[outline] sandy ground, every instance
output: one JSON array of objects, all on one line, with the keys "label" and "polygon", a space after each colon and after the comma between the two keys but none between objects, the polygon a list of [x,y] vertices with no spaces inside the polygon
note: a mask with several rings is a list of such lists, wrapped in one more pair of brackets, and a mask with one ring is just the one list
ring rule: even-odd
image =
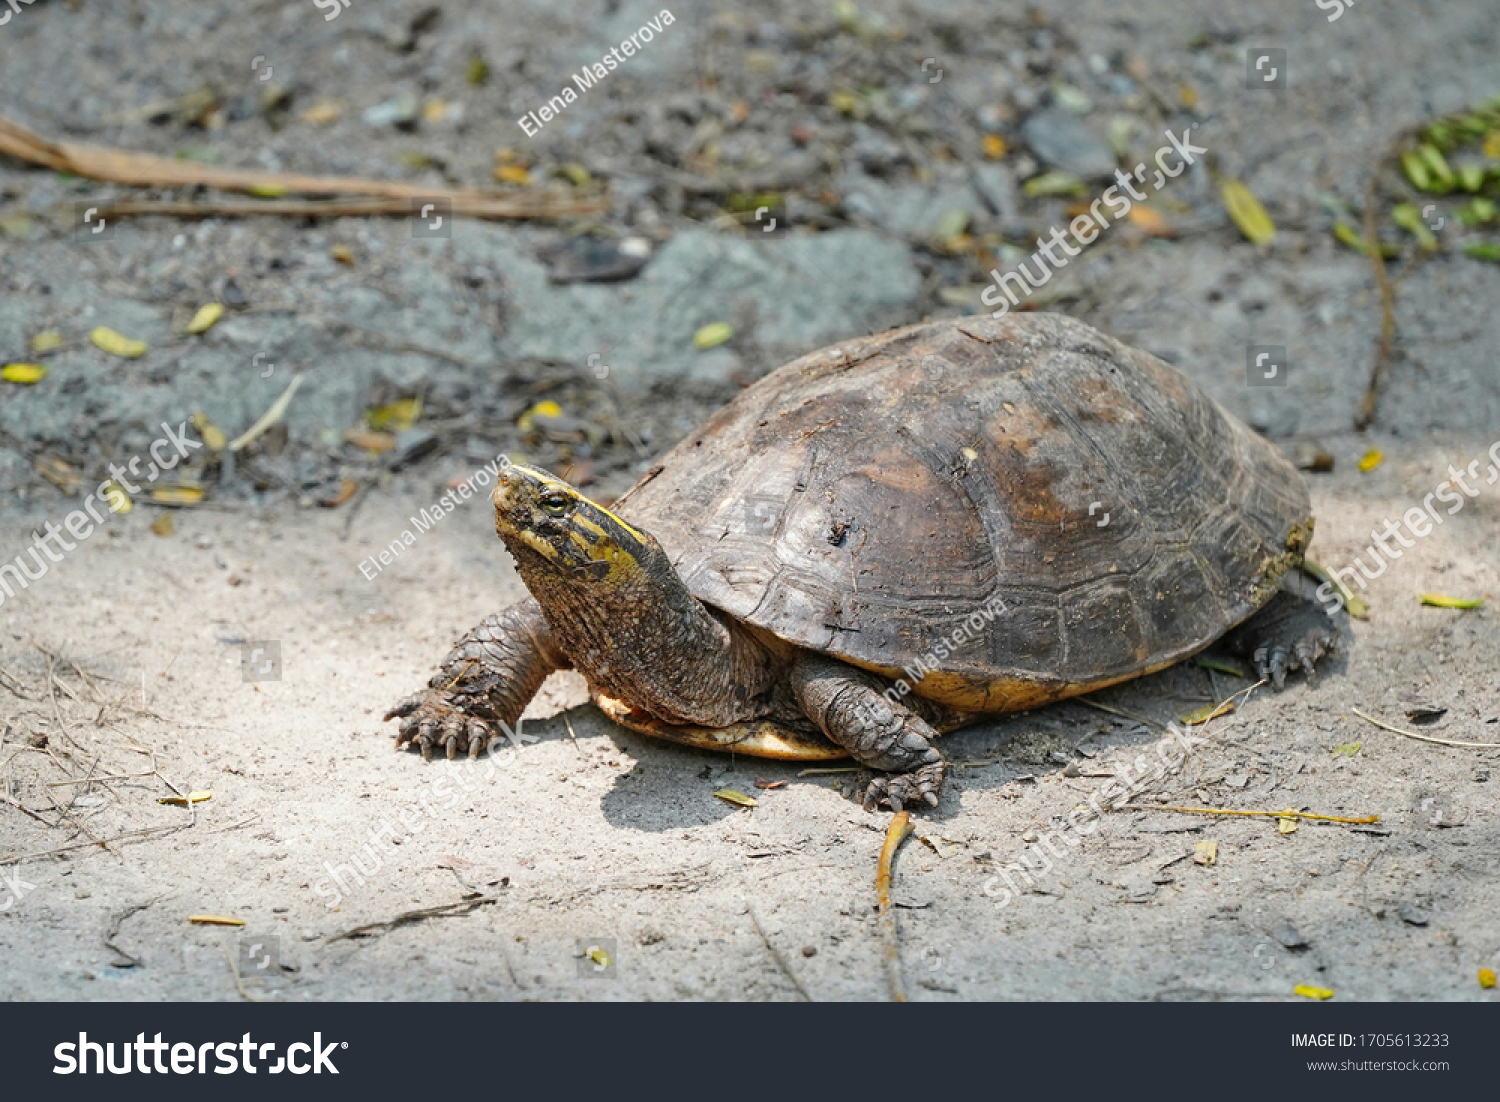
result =
[{"label": "sandy ground", "polygon": [[[182,513],[173,538],[152,534],[146,509],[116,519],[0,612],[0,662],[22,694],[5,692],[4,784],[26,808],[65,806],[72,826],[54,829],[10,811],[0,821],[0,853],[67,851],[6,866],[31,886],[0,919],[0,950],[12,998],[237,998],[227,951],[242,953],[249,991],[281,999],[398,998],[800,998],[772,949],[815,999],[886,997],[873,879],[886,816],[864,813],[835,789],[845,776],[799,778],[797,768],[658,744],[608,724],[564,677],[548,684],[519,750],[441,785],[452,766],[394,750],[381,710],[421,682],[454,635],[522,591],[477,502],[369,582],[356,565],[441,489],[415,478],[348,518],[321,509]],[[1481,999],[1476,969],[1500,965],[1495,879],[1500,843],[1490,779],[1500,752],[1416,742],[1360,721],[1351,707],[1407,728],[1408,698],[1448,709],[1422,734],[1500,743],[1495,614],[1420,607],[1422,591],[1495,596],[1500,491],[1492,486],[1375,580],[1351,653],[1316,686],[1258,693],[1237,713],[1210,725],[1211,741],[1140,801],[1380,818],[1364,828],[1307,821],[1287,835],[1270,819],[1120,811],[1002,908],[997,868],[1021,860],[1029,835],[1099,790],[1112,760],[1132,760],[1156,735],[1139,723],[1071,703],[949,735],[944,751],[967,765],[899,857],[895,896],[905,974],[917,998],[1285,998],[1301,982],[1360,999]],[[1314,480],[1319,556],[1339,566],[1364,545],[1364,532],[1408,508],[1492,442],[1476,437],[1458,444],[1387,441],[1393,458],[1370,475],[1353,470],[1364,439],[1334,440],[1340,473]],[[1102,703],[1161,722],[1245,685],[1186,665],[1099,696]],[[330,943],[328,937],[410,911],[458,903],[477,892],[476,910]],[[279,679],[245,681],[246,642],[279,643]],[[358,856],[371,874],[335,901],[327,870]],[[200,912],[242,918],[243,931],[189,926]],[[214,793],[192,811],[158,803],[176,790]],[[723,786],[755,794],[759,807],[740,810],[712,795]],[[250,963],[270,938],[280,959],[258,973]],[[597,944],[613,961],[601,974],[579,953]],[[124,777],[156,769],[157,775],[57,787],[82,775]],[[386,838],[380,868],[363,849],[374,830]],[[1217,842],[1216,864],[1194,863],[1195,844]],[[102,850],[86,842],[156,828]]]},{"label": "sandy ground", "polygon": [[[606,723],[567,676],[544,689],[518,749],[472,769],[396,752],[384,709],[422,684],[457,635],[522,592],[480,501],[470,501],[371,581],[358,563],[397,537],[453,474],[520,445],[516,414],[547,393],[582,418],[614,417],[591,490],[613,495],[724,396],[786,356],[869,329],[973,310],[990,262],[935,246],[933,222],[954,209],[1015,250],[1065,218],[1066,199],[1025,199],[1023,121],[1066,81],[1092,96],[1095,139],[1127,115],[1131,161],[1188,121],[1212,151],[1162,197],[1179,237],[1150,241],[1124,227],[1032,297],[1162,356],[1285,448],[1326,447],[1336,472],[1312,475],[1318,560],[1339,567],[1458,468],[1483,458],[1500,435],[1500,268],[1458,256],[1456,209],[1442,205],[1444,254],[1402,274],[1397,352],[1375,432],[1350,434],[1381,319],[1369,265],[1329,235],[1398,131],[1500,92],[1500,31],[1489,0],[1411,5],[1362,0],[1331,24],[1316,4],[1038,2],[1034,15],[981,2],[869,3],[842,29],[826,4],[763,2],[684,8],[680,27],[529,142],[513,122],[657,9],[643,1],[580,7],[453,0],[434,21],[415,0],[358,0],[331,24],[310,4],[222,5],[154,0],[105,5],[48,0],[0,27],[0,110],[47,134],[245,166],[470,185],[491,183],[497,150],[511,149],[557,188],[556,166],[582,163],[610,196],[606,232],[647,237],[659,251],[641,277],[619,284],[552,287],[537,253],[578,227],[457,223],[452,241],[416,242],[400,221],[136,218],[96,245],[75,237],[74,202],[127,193],[0,161],[0,236],[0,363],[25,357],[43,328],[65,336],[40,386],[0,388],[0,564],[77,506],[38,473],[59,454],[90,479],[200,408],[236,433],[300,370],[307,377],[259,491],[219,487],[160,536],[154,506],[116,517],[0,608],[0,989],[9,999],[883,999],[889,997],[873,878],[887,816],[860,811],[833,776],[656,743]],[[1353,708],[1430,738],[1500,744],[1499,480],[1370,583],[1371,617],[1317,685],[1258,692],[1136,803],[1380,818],[1361,824],[1121,810],[1011,898],[999,875],[1157,738],[1157,726],[1247,686],[1190,664],[1077,703],[977,726],[943,740],[956,778],[897,860],[895,909],[905,981],[916,999],[1287,999],[1303,983],[1352,999],[1489,999],[1475,973],[1500,966],[1496,750],[1407,739],[1356,717]],[[439,455],[392,478],[361,467],[368,491],[338,510],[298,506],[355,463],[334,446],[367,405],[420,390],[443,443]],[[1214,173],[1245,179],[1278,223],[1274,245],[1252,247],[1223,214]],[[465,105],[467,114],[401,131],[364,114],[404,94]],[[786,192],[783,228],[769,236],[726,212],[731,193]],[[1245,91],[1246,50],[1287,48],[1290,92]],[[187,317],[236,278],[246,299],[202,341],[180,335]],[[1245,386],[1246,345],[1286,347],[1290,388]],[[87,343],[99,323],[148,339],[147,356],[120,362]],[[208,131],[172,106],[216,86],[228,123]],[[736,339],[700,357],[690,335],[721,316],[735,320]],[[292,106],[265,110],[253,59],[268,59]],[[611,342],[618,384],[608,398],[582,365]],[[1008,153],[989,164],[979,142],[1000,108]],[[1490,601],[1477,611],[1422,607],[1430,591]],[[818,277],[786,263],[785,243],[818,256]],[[296,121],[329,100],[344,114],[326,127]],[[266,348],[282,363],[274,378],[247,367]],[[493,73],[481,89],[465,79],[476,53]],[[1151,84],[1117,91],[1138,57]],[[725,787],[755,796],[753,810],[714,798]],[[190,925],[198,914],[238,917],[244,927]],[[159,801],[196,790],[213,796],[189,809]],[[1373,446],[1388,458],[1364,475],[1357,462]]]}]

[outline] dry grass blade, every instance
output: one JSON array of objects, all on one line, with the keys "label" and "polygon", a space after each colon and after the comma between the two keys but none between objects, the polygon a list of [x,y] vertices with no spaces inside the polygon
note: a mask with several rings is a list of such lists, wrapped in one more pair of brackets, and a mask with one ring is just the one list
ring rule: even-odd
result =
[{"label": "dry grass blade", "polygon": [[885,942],[886,958],[894,1001],[906,1003],[907,999],[901,968],[897,932],[890,895],[893,872],[893,862],[902,842],[913,830],[909,814],[903,810],[893,816],[886,833],[877,868],[876,888],[880,919]]},{"label": "dry grass blade", "polygon": [[1276,811],[1264,810],[1246,810],[1127,804],[1119,806],[1118,810],[1161,811],[1222,816],[1241,816],[1315,820],[1350,824],[1365,825],[1379,822],[1379,816],[1353,817],[1343,817],[1301,812],[1289,809]]},{"label": "dry grass blade", "polygon": [[78,143],[52,141],[9,119],[0,117],[0,152],[20,160],[91,179],[132,186],[165,187],[206,186],[228,191],[275,195],[285,194],[367,196],[362,206],[347,202],[328,205],[271,199],[263,202],[217,203],[212,210],[197,203],[155,204],[116,204],[113,213],[289,214],[411,214],[411,200],[443,200],[452,204],[452,214],[494,218],[550,218],[601,212],[608,207],[605,199],[553,200],[506,195],[474,189],[448,189],[355,177],[310,176],[213,165]]},{"label": "dry grass blade", "polygon": [[390,931],[410,923],[436,917],[454,917],[466,915],[479,907],[497,902],[498,897],[492,895],[463,900],[455,903],[403,912],[389,920],[365,924],[326,938],[323,944],[330,944],[339,940],[360,938]]},{"label": "dry grass blade", "polygon": [[273,1000],[265,999],[251,993],[245,986],[239,970],[235,954],[230,948],[227,939],[222,946],[226,957],[238,992],[243,999],[252,1002],[268,1002]]},{"label": "dry grass blade", "polygon": [[136,904],[115,913],[112,917],[108,928],[103,937],[103,945],[121,957],[126,963],[116,962],[114,966],[122,968],[139,967],[143,963],[140,959],[122,949],[113,940],[118,937],[123,923],[135,914],[150,907],[165,896],[157,896],[145,902]]},{"label": "dry grass blade", "polygon": [[1368,253],[1380,295],[1381,313],[1381,327],[1379,340],[1369,379],[1354,424],[1356,431],[1364,431],[1374,422],[1381,389],[1383,385],[1387,363],[1396,332],[1396,321],[1394,311],[1395,291],[1387,272],[1379,244],[1376,227],[1376,182],[1373,176],[1366,191],[1365,214],[1365,238],[1369,246]]},{"label": "dry grass blade", "polygon": [[1369,715],[1356,708],[1350,708],[1354,714],[1382,729],[1416,740],[1453,747],[1466,748],[1500,748],[1500,743],[1475,742],[1443,739],[1410,731],[1388,724]]},{"label": "dry grass blade", "polygon": [[106,846],[113,843],[154,834],[172,832],[189,828],[193,824],[178,824],[180,825],[146,828],[126,832],[96,841],[79,842],[48,850],[22,854],[13,854],[0,857],[0,865],[12,864],[94,846]]},{"label": "dry grass blade", "polygon": [[790,962],[782,952],[771,942],[770,938],[753,906],[747,905],[747,910],[767,949],[782,971],[796,988],[806,1002],[813,1002],[812,997],[791,967]]}]

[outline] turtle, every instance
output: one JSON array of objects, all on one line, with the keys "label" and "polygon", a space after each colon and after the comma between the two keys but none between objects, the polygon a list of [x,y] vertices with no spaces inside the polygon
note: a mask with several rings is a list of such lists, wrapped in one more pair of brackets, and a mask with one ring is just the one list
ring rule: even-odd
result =
[{"label": "turtle", "polygon": [[1223,639],[1277,687],[1341,647],[1348,624],[1316,601],[1302,561],[1314,529],[1308,486],[1284,455],[1166,363],[1062,314],[941,319],[842,342],[787,363],[748,387],[657,462],[609,509],[547,471],[518,462],[501,466],[493,496],[496,529],[531,595],[484,620],[457,642],[425,689],[393,706],[398,745],[476,756],[510,730],[550,672],[579,670],[600,710],[625,728],[693,746],[800,761],[851,757],[867,769],[857,794],[866,807],[938,804],[948,770],[935,737],[986,716],[1027,710],[1158,671]]}]

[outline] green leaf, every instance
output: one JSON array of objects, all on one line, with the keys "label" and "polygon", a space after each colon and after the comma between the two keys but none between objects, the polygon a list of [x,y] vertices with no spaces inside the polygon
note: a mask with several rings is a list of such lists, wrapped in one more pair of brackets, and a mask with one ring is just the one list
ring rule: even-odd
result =
[{"label": "green leaf", "polygon": [[1081,197],[1086,194],[1086,188],[1082,180],[1066,172],[1051,171],[1027,180],[1023,186],[1024,193],[1029,197]]},{"label": "green leaf", "polygon": [[1392,218],[1400,226],[1416,236],[1422,248],[1428,250],[1435,250],[1438,244],[1437,239],[1422,219],[1421,215],[1414,204],[1403,203],[1396,206],[1392,212]]},{"label": "green leaf", "polygon": [[1433,190],[1431,176],[1428,168],[1422,157],[1414,150],[1405,150],[1400,155],[1400,159],[1403,170],[1410,182],[1419,190],[1424,192]]}]

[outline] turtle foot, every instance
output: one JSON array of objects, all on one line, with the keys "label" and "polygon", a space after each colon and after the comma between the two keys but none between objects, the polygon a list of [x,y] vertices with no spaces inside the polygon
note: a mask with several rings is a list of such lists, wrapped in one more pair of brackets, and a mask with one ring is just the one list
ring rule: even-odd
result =
[{"label": "turtle foot", "polygon": [[1319,660],[1340,650],[1348,639],[1348,616],[1341,608],[1330,612],[1310,596],[1303,575],[1297,570],[1296,577],[1285,583],[1282,590],[1262,609],[1229,635],[1227,642],[1230,651],[1253,662],[1259,678],[1271,681],[1278,691],[1284,687],[1288,672],[1301,669],[1310,683],[1316,680],[1316,665]]},{"label": "turtle foot", "polygon": [[420,748],[424,760],[430,761],[435,747],[443,746],[450,761],[465,752],[472,760],[501,737],[499,725],[492,721],[471,716],[437,690],[428,689],[408,697],[391,708],[384,719],[401,718],[395,743],[399,747]]},{"label": "turtle foot", "polygon": [[947,772],[947,763],[940,759],[922,765],[907,773],[872,773],[860,789],[859,798],[865,810],[875,810],[882,802],[898,813],[906,805],[924,802],[932,807],[937,807]]}]

